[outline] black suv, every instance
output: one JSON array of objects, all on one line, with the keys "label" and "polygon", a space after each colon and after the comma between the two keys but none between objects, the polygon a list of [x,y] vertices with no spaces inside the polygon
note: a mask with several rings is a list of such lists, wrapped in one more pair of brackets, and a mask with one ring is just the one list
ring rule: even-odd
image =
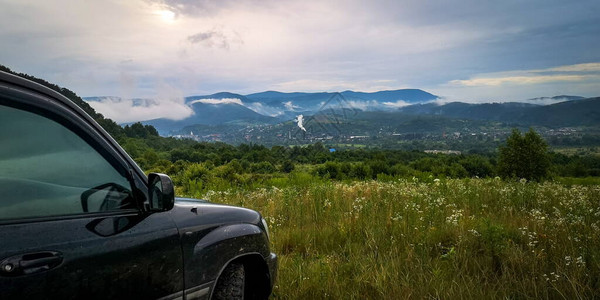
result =
[{"label": "black suv", "polygon": [[259,213],[248,209],[215,204],[193,199],[175,198],[173,184],[168,176],[154,173],[147,176],[115,141],[84,111],[60,94],[40,85],[0,71],[0,299],[158,299],[263,299],[269,296],[276,276],[277,256],[270,252],[267,224]]}]

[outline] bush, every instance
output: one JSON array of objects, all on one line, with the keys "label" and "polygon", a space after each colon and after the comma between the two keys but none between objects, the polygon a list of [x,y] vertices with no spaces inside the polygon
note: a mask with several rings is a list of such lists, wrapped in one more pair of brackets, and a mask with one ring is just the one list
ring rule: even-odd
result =
[{"label": "bush", "polygon": [[265,174],[267,174],[275,172],[276,168],[270,162],[264,161],[263,162],[257,163],[251,163],[250,168],[251,172]]},{"label": "bush", "polygon": [[333,179],[342,179],[342,173],[341,173],[339,164],[334,162],[326,162],[326,163],[318,167],[317,166],[316,172],[319,176],[328,178]]},{"label": "bush", "polygon": [[368,163],[368,165],[371,170],[371,174],[374,179],[376,179],[378,174],[384,174],[389,175],[390,173],[388,164],[384,161],[380,160],[375,160],[377,161],[372,161]]},{"label": "bush", "polygon": [[200,163],[195,163],[188,165],[184,172],[183,177],[184,180],[206,180],[210,173],[210,171],[204,164]]},{"label": "bush", "polygon": [[463,159],[459,162],[464,168],[468,172],[468,176],[472,177],[476,176],[482,178],[486,177],[490,177],[494,175],[493,167],[488,159],[478,155],[472,155]]},{"label": "bush", "polygon": [[469,174],[465,168],[461,165],[457,163],[453,163],[447,168],[446,173],[446,175],[451,177],[454,178],[463,178],[468,176]]},{"label": "bush", "polygon": [[365,179],[371,176],[370,169],[363,163],[353,164],[350,174],[350,177],[358,179]]},{"label": "bush", "polygon": [[294,163],[290,160],[285,160],[282,164],[280,168],[280,171],[285,173],[289,173],[293,171],[295,167]]}]

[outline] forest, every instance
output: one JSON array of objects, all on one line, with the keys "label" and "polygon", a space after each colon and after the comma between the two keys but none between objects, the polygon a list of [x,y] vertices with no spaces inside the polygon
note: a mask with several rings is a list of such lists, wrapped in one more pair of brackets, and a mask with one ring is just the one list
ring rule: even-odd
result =
[{"label": "forest", "polygon": [[[299,172],[324,180],[355,180],[405,178],[483,178],[506,177],[498,168],[498,151],[475,154],[433,154],[420,151],[387,150],[383,149],[358,149],[334,150],[325,144],[319,143],[303,146],[278,146],[268,147],[256,144],[243,144],[236,146],[223,143],[199,142],[160,137],[152,126],[137,123],[124,127],[117,139],[124,148],[146,172],[163,172],[171,175],[183,193],[200,186],[206,191],[218,187],[245,187],[261,185],[268,185],[270,181],[289,177],[290,173]],[[600,157],[595,155],[570,155],[549,151],[546,157],[549,165],[548,172],[543,179],[579,178],[582,182],[587,178],[591,180],[600,175]]]}]

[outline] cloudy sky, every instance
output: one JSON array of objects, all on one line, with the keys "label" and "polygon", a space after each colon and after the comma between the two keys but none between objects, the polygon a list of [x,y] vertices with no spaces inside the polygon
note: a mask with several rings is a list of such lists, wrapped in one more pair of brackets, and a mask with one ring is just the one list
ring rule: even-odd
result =
[{"label": "cloudy sky", "polygon": [[289,91],[373,91],[386,89],[419,88],[452,100],[475,101],[504,101],[565,94],[600,97],[600,1],[508,0],[499,1],[397,0],[384,1],[322,0],[129,0],[76,1],[0,0],[0,63],[18,71],[40,77],[73,90],[82,96],[146,97],[161,100],[224,91],[244,94],[268,90]]}]

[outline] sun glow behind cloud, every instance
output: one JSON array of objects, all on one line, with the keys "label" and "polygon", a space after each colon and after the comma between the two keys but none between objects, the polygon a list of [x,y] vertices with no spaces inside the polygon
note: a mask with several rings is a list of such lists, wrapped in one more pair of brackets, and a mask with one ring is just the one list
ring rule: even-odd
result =
[{"label": "sun glow behind cloud", "polygon": [[154,13],[157,15],[162,19],[160,20],[167,22],[167,23],[171,23],[175,21],[176,17],[176,13],[172,11],[168,10],[159,10]]}]

